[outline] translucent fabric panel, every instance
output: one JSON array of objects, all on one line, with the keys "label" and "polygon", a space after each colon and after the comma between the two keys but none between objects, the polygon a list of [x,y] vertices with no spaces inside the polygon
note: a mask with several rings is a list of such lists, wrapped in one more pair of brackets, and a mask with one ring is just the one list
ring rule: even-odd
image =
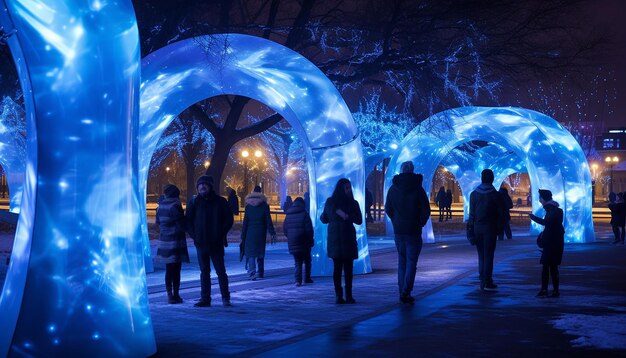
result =
[{"label": "translucent fabric panel", "polygon": [[16,0],[2,3],[0,21],[5,31],[11,34],[8,41],[17,68],[25,98],[28,146],[23,198],[11,261],[0,301],[0,314],[3,328],[0,332],[0,356],[148,356],[157,352],[149,310],[139,226],[139,208],[137,181],[137,143],[139,72],[139,38],[132,3],[128,1],[106,2]]},{"label": "translucent fabric panel", "polygon": [[[586,159],[579,145],[569,132],[553,119],[540,113],[528,109],[507,107],[488,108],[482,107],[463,107],[442,112],[425,120],[406,137],[396,154],[391,160],[386,180],[386,187],[390,186],[392,176],[398,172],[401,162],[413,159],[417,172],[424,173],[424,189],[430,190],[433,175],[440,162],[455,148],[460,144],[474,140],[480,140],[498,144],[510,149],[524,162],[531,181],[533,203],[533,212],[539,216],[544,216],[544,211],[538,201],[538,189],[543,188],[551,190],[556,201],[560,203],[565,213],[566,242],[587,242],[595,240],[591,211],[591,177]],[[539,227],[533,225],[533,231],[537,232]]]},{"label": "translucent fabric panel", "polygon": [[[141,203],[145,206],[146,182],[150,161],[159,138],[174,118],[189,106],[203,99],[221,95],[240,95],[254,99],[270,107],[282,115],[293,127],[299,137],[303,141],[309,168],[311,200],[311,216],[315,225],[316,256],[313,263],[313,274],[318,275],[332,275],[332,268],[327,266],[325,253],[318,250],[326,245],[326,231],[320,228],[318,206],[340,178],[349,177],[356,185],[355,194],[363,208],[364,188],[359,180],[363,180],[363,157],[357,129],[352,119],[350,111],[334,86],[317,67],[299,54],[281,45],[265,39],[241,34],[227,34],[198,37],[174,43],[151,54],[144,59],[142,65],[139,174],[142,197]],[[355,266],[355,273],[370,272],[364,225],[357,227],[364,264]],[[144,240],[147,245],[146,217],[142,217]],[[328,153],[337,157],[332,159]]]}]

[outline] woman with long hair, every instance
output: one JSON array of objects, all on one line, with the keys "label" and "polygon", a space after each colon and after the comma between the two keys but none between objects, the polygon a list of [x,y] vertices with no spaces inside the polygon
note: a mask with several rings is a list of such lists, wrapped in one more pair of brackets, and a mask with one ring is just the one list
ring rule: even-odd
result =
[{"label": "woman with long hair", "polygon": [[[322,223],[328,224],[327,253],[334,263],[333,279],[336,296],[336,304],[342,304],[347,303],[354,304],[355,302],[352,293],[353,269],[353,260],[358,258],[358,249],[354,224],[361,225],[363,220],[359,205],[353,196],[351,183],[347,178],[342,178],[337,183],[331,197],[326,200],[323,213],[320,218]],[[344,274],[345,286],[345,299],[344,301],[341,280],[342,273]]]}]

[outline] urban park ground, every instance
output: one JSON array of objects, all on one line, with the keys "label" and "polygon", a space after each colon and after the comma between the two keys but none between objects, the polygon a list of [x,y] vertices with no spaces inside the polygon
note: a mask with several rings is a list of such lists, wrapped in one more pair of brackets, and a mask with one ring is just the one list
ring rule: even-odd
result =
[{"label": "urban park ground", "polygon": [[[292,261],[283,238],[277,244],[268,246],[265,280],[248,281],[238,255],[239,218],[229,237],[231,244],[226,251],[226,266],[230,277],[233,307],[222,307],[216,279],[213,286],[213,307],[197,308],[192,306],[199,296],[199,272],[192,242],[188,241],[192,263],[183,265],[182,305],[167,305],[163,279],[164,269],[157,263],[155,272],[147,275],[150,306],[158,350],[156,357],[249,356],[281,357],[286,356],[320,357],[325,356],[395,356],[462,357],[486,356],[626,357],[626,245],[611,245],[612,235],[607,219],[595,218],[597,239],[595,243],[566,245],[561,271],[561,298],[535,298],[539,288],[540,274],[539,255],[534,236],[528,235],[528,222],[523,214],[513,216],[513,240],[498,241],[494,277],[499,286],[497,292],[479,292],[476,250],[466,242],[461,215],[448,222],[433,224],[437,243],[424,245],[419,261],[414,294],[417,300],[413,306],[399,304],[396,281],[396,254],[392,238],[383,235],[382,223],[368,224],[369,244],[373,273],[354,277],[354,295],[357,303],[353,305],[336,305],[331,277],[314,277],[315,284],[293,287]],[[3,283],[6,272],[6,258],[11,250],[14,228],[3,224],[0,239],[0,278]],[[282,233],[280,216],[276,230]]]}]

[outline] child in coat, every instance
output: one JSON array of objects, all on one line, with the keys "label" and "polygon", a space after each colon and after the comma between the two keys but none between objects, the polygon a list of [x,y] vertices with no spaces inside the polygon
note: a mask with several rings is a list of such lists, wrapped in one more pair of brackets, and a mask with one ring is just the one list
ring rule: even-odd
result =
[{"label": "child in coat", "polygon": [[299,197],[295,199],[292,207],[286,210],[286,215],[283,227],[284,233],[287,238],[289,253],[293,255],[294,259],[295,271],[294,275],[295,279],[295,286],[298,287],[302,285],[302,268],[303,262],[305,267],[304,283],[313,283],[311,276],[311,249],[314,245],[313,232],[312,223],[310,217],[305,208],[305,203],[303,198]]}]

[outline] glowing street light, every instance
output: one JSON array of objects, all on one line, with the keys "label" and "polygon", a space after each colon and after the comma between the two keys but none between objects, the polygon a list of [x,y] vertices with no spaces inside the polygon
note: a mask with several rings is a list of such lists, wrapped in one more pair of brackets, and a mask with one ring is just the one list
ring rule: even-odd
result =
[{"label": "glowing street light", "polygon": [[204,164],[205,170],[206,168],[207,170],[210,165],[210,161],[205,161]]},{"label": "glowing street light", "polygon": [[619,159],[616,155],[612,157],[608,156],[605,158],[605,162],[609,165],[610,171],[610,173],[609,192],[613,192],[613,169],[614,165],[618,163]]}]

